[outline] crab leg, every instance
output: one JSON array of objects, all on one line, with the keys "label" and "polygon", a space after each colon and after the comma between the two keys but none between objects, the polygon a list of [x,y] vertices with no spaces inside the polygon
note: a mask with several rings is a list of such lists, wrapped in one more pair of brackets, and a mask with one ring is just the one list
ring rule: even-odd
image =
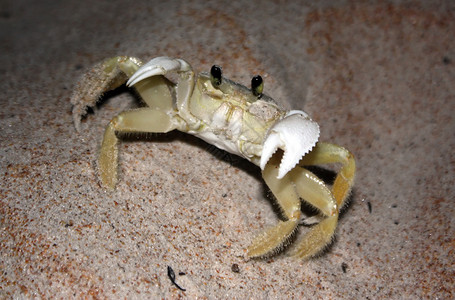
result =
[{"label": "crab leg", "polygon": [[282,179],[277,179],[280,162],[278,155],[274,155],[268,162],[263,171],[263,178],[274,195],[287,221],[281,221],[275,226],[266,231],[253,240],[252,244],[247,248],[248,256],[253,257],[258,257],[271,255],[280,250],[290,238],[295,231],[299,222],[301,213],[300,208],[301,206],[299,197],[297,194],[289,174],[285,175]]},{"label": "crab leg", "polygon": [[80,131],[80,118],[85,114],[87,107],[93,107],[104,92],[115,89],[125,83],[128,78],[139,68],[142,63],[139,59],[133,57],[121,56],[117,56],[103,61],[95,65],[89,72],[85,74],[79,82],[72,96],[71,101],[73,105],[72,113],[73,115],[73,120],[77,131]]},{"label": "crab leg", "polygon": [[337,225],[339,210],[345,202],[354,181],[355,167],[355,161],[353,155],[345,149],[336,145],[325,143],[318,143],[311,153],[303,158],[299,165],[316,165],[330,163],[342,163],[343,165],[337,176],[330,192],[323,182],[308,170],[297,168],[292,171],[291,175],[300,196],[321,211],[327,217],[311,229],[298,244],[296,248],[290,255],[303,259],[311,257],[317,254],[327,246],[332,240]]},{"label": "crab leg", "polygon": [[303,259],[305,259],[315,255],[325,248],[332,240],[338,221],[338,206],[334,198],[332,193],[322,180],[309,171],[300,167],[296,167],[290,174],[296,187],[299,196],[313,206],[320,210],[326,218],[324,219],[316,225],[315,224],[299,243],[297,247],[290,255]]},{"label": "crab leg", "polygon": [[[136,89],[140,88],[141,83],[155,77],[162,77],[168,73],[175,72],[179,75],[179,81],[175,88],[176,96],[176,107],[181,117],[191,124],[198,124],[197,120],[189,112],[189,99],[190,99],[195,85],[194,78],[194,73],[190,65],[184,59],[175,59],[163,56],[164,57],[157,57],[151,60],[142,66],[137,71],[128,81],[126,86],[134,86]],[[155,76],[157,75],[164,75],[162,76]],[[149,105],[152,107],[155,105]]]},{"label": "crab leg", "polygon": [[336,177],[332,188],[332,192],[338,206],[338,211],[344,205],[354,182],[356,167],[354,156],[346,149],[340,146],[333,144],[318,142],[315,147],[315,148],[300,161],[300,165],[304,166],[334,163],[341,163],[342,166]]},{"label": "crab leg", "polygon": [[[99,170],[102,183],[110,189],[114,188],[118,178],[117,170],[118,156],[116,132],[167,132],[175,129],[179,118],[174,117],[174,106],[171,91],[174,85],[163,76],[155,76],[151,77],[136,83],[135,88],[148,107],[140,109],[124,112],[113,118],[106,128],[99,156]],[[73,106],[73,117],[76,129],[80,131],[80,117],[85,113],[86,107],[93,107],[101,95],[105,92],[116,88],[123,84],[140,69],[142,63],[138,58],[123,56],[118,56],[106,60],[94,66],[91,71],[84,75],[71,99]]]},{"label": "crab leg", "polygon": [[101,180],[104,186],[110,189],[114,189],[118,178],[118,139],[116,133],[142,132],[165,133],[177,128],[177,122],[173,121],[174,119],[163,111],[148,108],[144,108],[122,112],[111,120],[105,130],[103,141],[101,146],[98,164]]},{"label": "crab leg", "polygon": [[[249,256],[254,257],[272,254],[281,248],[296,229],[300,216],[300,197],[322,212],[327,217],[312,228],[304,237],[291,255],[303,259],[311,257],[317,254],[331,242],[338,222],[339,209],[344,203],[353,183],[355,170],[355,162],[351,153],[342,147],[325,143],[318,143],[311,152],[304,157],[299,165],[281,179],[276,179],[279,167],[279,162],[276,155],[268,162],[263,172],[264,179],[274,195],[288,220],[279,222],[279,224],[265,232],[255,239],[248,249]],[[318,165],[328,163],[342,163],[343,165],[335,180],[331,191],[324,182],[311,172],[303,168],[302,165]]]}]

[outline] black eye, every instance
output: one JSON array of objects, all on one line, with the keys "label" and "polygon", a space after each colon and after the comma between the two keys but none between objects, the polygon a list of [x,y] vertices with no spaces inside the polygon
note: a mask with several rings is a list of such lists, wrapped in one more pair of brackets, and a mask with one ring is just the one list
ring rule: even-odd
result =
[{"label": "black eye", "polygon": [[222,71],[221,67],[217,65],[213,65],[211,68],[210,73],[210,77],[212,85],[217,88],[218,87],[221,85],[222,81]]},{"label": "black eye", "polygon": [[262,96],[263,89],[264,85],[262,77],[259,75],[257,75],[253,77],[251,83],[251,88],[253,95],[258,97],[259,98],[263,97]]}]

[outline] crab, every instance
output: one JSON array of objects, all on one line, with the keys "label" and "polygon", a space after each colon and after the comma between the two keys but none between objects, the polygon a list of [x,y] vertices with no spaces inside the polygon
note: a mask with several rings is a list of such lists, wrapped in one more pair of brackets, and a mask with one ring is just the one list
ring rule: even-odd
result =
[{"label": "crab", "polygon": [[[318,125],[305,112],[298,110],[285,111],[271,98],[263,93],[264,82],[259,74],[252,78],[251,89],[223,77],[221,67],[214,65],[208,73],[201,73],[196,76],[191,67],[185,60],[166,57],[157,57],[144,64],[137,57],[119,56],[100,62],[82,77],[71,99],[73,106],[73,118],[76,130],[80,132],[81,118],[86,112],[87,107],[93,107],[104,92],[114,89],[124,84],[135,89],[145,103],[145,107],[122,112],[113,118],[106,127],[98,159],[99,180],[106,189],[114,190],[118,179],[118,144],[122,133],[164,133],[177,130],[191,134],[221,149],[244,158],[261,168],[264,181],[273,194],[282,212],[283,220],[258,235],[247,249],[247,256],[251,258],[266,257],[280,252],[292,239],[302,221],[301,200],[305,201],[319,212],[319,217],[290,253],[294,257],[306,259],[320,254],[332,241],[337,225],[340,209],[346,201],[352,187],[356,168],[353,155],[344,148],[333,144],[318,142],[320,130]],[[305,167],[339,162],[340,166],[332,186],[328,185]],[[169,75],[176,77],[176,85],[169,79]]]}]

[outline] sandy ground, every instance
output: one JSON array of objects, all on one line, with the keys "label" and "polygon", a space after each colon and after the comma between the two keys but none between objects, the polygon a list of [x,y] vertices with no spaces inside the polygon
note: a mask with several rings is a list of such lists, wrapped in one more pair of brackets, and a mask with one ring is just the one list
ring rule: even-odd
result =
[{"label": "sandy ground", "polygon": [[[0,7],[0,172],[0,298],[156,298],[317,299],[450,299],[454,297],[455,259],[454,183],[455,169],[455,7],[452,1],[395,1],[371,1],[360,4],[350,1],[290,4],[292,1],[185,1],[185,5],[175,1],[127,1],[3,1]],[[246,161],[228,156],[196,138],[178,132],[146,139],[131,139],[121,144],[121,179],[115,193],[104,192],[97,178],[95,161],[105,124],[118,112],[138,105],[136,97],[125,89],[109,95],[96,112],[86,117],[82,134],[75,134],[69,99],[78,78],[97,61],[119,54],[138,56],[146,60],[161,55],[186,58],[197,71],[207,71],[213,63],[223,66],[225,76],[248,85],[252,75],[260,73],[265,79],[265,92],[289,108],[305,109],[321,126],[321,140],[344,145],[355,154],[359,171],[350,203],[341,216],[335,241],[321,257],[303,262],[287,256],[288,251],[269,259],[247,260],[245,249],[256,234],[279,219],[267,196],[258,168]],[[175,281],[187,291],[180,291],[167,276],[168,265],[175,271]],[[300,227],[298,238],[309,229]]]}]

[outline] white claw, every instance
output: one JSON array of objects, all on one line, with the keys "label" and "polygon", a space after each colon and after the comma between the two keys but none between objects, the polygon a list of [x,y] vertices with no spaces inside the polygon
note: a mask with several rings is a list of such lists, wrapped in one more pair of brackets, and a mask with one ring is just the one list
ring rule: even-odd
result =
[{"label": "white claw", "polygon": [[139,68],[129,79],[126,84],[128,86],[132,86],[141,81],[147,78],[158,75],[164,75],[171,71],[176,71],[178,72],[191,70],[190,64],[181,59],[173,59],[168,57],[162,56],[164,57],[157,57],[151,60]]},{"label": "white claw", "polygon": [[286,116],[271,127],[264,143],[260,162],[260,166],[263,171],[267,162],[276,151],[279,148],[284,151],[277,178],[280,179],[284,177],[300,160],[307,153],[314,147],[318,140],[319,136],[319,128],[318,124],[310,119],[307,114],[301,111],[294,110],[289,112]]}]

